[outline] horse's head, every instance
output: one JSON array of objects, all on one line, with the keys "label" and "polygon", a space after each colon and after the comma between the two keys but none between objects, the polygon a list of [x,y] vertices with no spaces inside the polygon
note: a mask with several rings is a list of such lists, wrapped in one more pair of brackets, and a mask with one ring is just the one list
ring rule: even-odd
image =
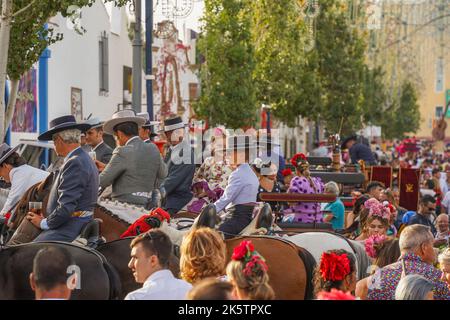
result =
[{"label": "horse's head", "polygon": [[53,171],[46,179],[39,184],[38,185],[36,189],[37,193],[41,194],[42,193],[49,193],[53,183],[55,173]]}]

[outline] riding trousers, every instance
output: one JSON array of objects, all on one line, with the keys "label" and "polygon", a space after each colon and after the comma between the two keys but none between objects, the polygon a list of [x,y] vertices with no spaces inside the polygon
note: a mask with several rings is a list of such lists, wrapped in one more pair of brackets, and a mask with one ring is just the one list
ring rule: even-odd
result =
[{"label": "riding trousers", "polygon": [[82,229],[87,223],[93,219],[92,215],[87,217],[73,217],[56,229],[52,229],[46,230],[41,232],[38,236],[33,242],[44,241],[56,241],[71,242],[75,240],[80,234]]},{"label": "riding trousers", "polygon": [[252,216],[255,205],[235,205],[227,210],[228,214],[224,222],[219,225],[218,230],[223,232],[225,239],[229,239],[237,236],[243,229],[249,225],[252,220]]}]

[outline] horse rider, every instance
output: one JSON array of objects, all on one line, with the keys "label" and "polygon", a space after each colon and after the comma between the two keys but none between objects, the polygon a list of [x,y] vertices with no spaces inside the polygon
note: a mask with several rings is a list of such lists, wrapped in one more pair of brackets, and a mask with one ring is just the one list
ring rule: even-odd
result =
[{"label": "horse rider", "polygon": [[231,163],[235,169],[229,177],[227,186],[224,193],[220,199],[214,203],[218,213],[226,208],[225,221],[217,228],[223,232],[226,239],[234,237],[246,227],[251,221],[254,208],[256,204],[259,187],[259,181],[255,173],[249,164],[251,155],[250,152],[256,148],[250,136],[233,136],[228,138],[227,143],[227,152],[230,152]]},{"label": "horse rider", "polygon": [[166,195],[166,202],[163,208],[172,215],[180,211],[192,199],[193,195],[191,191],[191,187],[196,168],[194,157],[194,152],[189,142],[185,137],[185,129],[186,125],[183,121],[181,117],[177,116],[169,118],[164,121],[164,127],[162,130],[165,134],[168,142],[170,146],[164,160],[168,167],[168,174],[166,178],[162,183],[161,188]]},{"label": "horse rider", "polygon": [[35,226],[43,230],[34,241],[62,241],[71,242],[76,239],[85,225],[93,219],[93,213],[97,200],[99,185],[98,171],[90,156],[81,147],[81,133],[89,128],[89,124],[77,123],[73,115],[67,115],[55,119],[50,122],[50,129],[39,136],[38,140],[45,141],[53,140],[55,150],[58,156],[65,157],[64,162],[59,171],[56,175],[50,192],[46,210],[46,218],[41,214],[29,212],[26,218]]},{"label": "horse rider", "polygon": [[112,199],[140,206],[146,207],[150,201],[151,196],[151,192],[155,189],[158,179],[162,179],[166,176],[167,171],[161,155],[158,148],[152,143],[148,144],[144,143],[138,136],[138,128],[146,122],[142,117],[138,117],[133,110],[126,109],[114,113],[111,119],[105,122],[103,127],[105,133],[113,135],[117,141],[118,147],[113,151],[113,155],[109,163],[106,164],[96,161],[97,166],[100,172],[100,185],[103,189],[111,185],[112,189],[111,195]]},{"label": "horse rider", "polygon": [[113,149],[104,142],[103,137],[104,132],[103,129],[103,123],[97,118],[93,118],[86,121],[90,126],[86,133],[86,141],[92,148],[92,152],[95,152],[96,156],[95,159],[103,163],[107,164],[111,160]]},{"label": "horse rider", "polygon": [[4,217],[7,213],[11,213],[26,191],[34,185],[46,179],[49,174],[49,172],[38,169],[28,165],[23,157],[22,157],[16,152],[19,146],[11,148],[8,144],[4,143],[0,145],[0,175],[6,182],[11,183],[11,188],[3,207],[0,212],[0,216]]},{"label": "horse rider", "polygon": [[150,121],[149,113],[147,112],[143,112],[145,113],[138,113],[137,115],[144,118],[146,121],[143,125],[139,127],[139,136],[144,142],[145,143],[152,143],[154,137],[158,136],[156,133],[152,132],[151,128],[156,125],[160,122]]}]

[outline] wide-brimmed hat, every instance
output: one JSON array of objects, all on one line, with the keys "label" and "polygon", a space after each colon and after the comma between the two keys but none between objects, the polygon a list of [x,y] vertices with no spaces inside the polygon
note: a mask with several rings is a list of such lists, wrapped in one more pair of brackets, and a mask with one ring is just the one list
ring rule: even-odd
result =
[{"label": "wide-brimmed hat", "polygon": [[344,139],[342,143],[341,144],[341,150],[346,149],[346,145],[349,141],[353,140],[357,141],[358,139],[357,135],[352,135]]},{"label": "wide-brimmed hat", "polygon": [[51,141],[54,134],[63,131],[73,129],[77,129],[83,132],[87,131],[89,129],[90,125],[86,123],[77,123],[75,117],[72,115],[68,115],[59,117],[50,121],[49,125],[50,129],[38,136],[38,140],[45,141]]},{"label": "wide-brimmed hat", "polygon": [[184,128],[188,125],[187,124],[183,122],[182,118],[179,116],[178,116],[164,120],[163,127],[160,131],[161,132],[167,132],[182,128]]},{"label": "wide-brimmed hat", "polygon": [[18,149],[20,145],[17,146],[13,148],[11,148],[8,144],[4,143],[0,145],[0,165]]},{"label": "wide-brimmed hat", "polygon": [[103,131],[108,134],[113,135],[114,133],[114,127],[119,124],[129,122],[135,123],[140,127],[145,123],[145,119],[142,117],[137,116],[134,110],[128,109],[124,109],[126,110],[121,110],[116,112],[112,115],[112,119],[111,119],[107,121],[103,124]]},{"label": "wide-brimmed hat", "polygon": [[146,128],[150,129],[150,127],[157,125],[161,124],[160,123],[159,121],[150,121],[150,117],[148,112],[143,112],[136,115],[139,117],[141,117],[145,119],[145,123],[141,126],[144,128]]},{"label": "wide-brimmed hat", "polygon": [[234,135],[236,136],[231,136],[227,138],[227,143],[226,150],[229,151],[252,150],[251,149],[256,149],[256,145],[254,141],[254,137],[247,135]]},{"label": "wide-brimmed hat", "polygon": [[99,128],[103,127],[104,124],[105,123],[98,118],[96,117],[94,118],[88,119],[83,122],[90,125],[88,126],[90,126],[88,130],[92,129]]}]

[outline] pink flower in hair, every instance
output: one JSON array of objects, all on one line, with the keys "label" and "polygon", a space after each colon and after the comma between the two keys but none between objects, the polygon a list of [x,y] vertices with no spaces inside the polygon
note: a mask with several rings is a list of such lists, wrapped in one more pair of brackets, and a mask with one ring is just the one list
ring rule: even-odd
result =
[{"label": "pink flower in hair", "polygon": [[374,235],[365,240],[365,250],[369,257],[376,259],[377,255],[376,247],[378,247],[382,244],[383,244],[386,239],[386,235]]},{"label": "pink flower in hair", "polygon": [[390,210],[381,203],[376,199],[375,198],[371,198],[364,203],[364,207],[369,210],[369,216],[377,216],[382,218],[383,219],[389,220],[391,214]]}]

